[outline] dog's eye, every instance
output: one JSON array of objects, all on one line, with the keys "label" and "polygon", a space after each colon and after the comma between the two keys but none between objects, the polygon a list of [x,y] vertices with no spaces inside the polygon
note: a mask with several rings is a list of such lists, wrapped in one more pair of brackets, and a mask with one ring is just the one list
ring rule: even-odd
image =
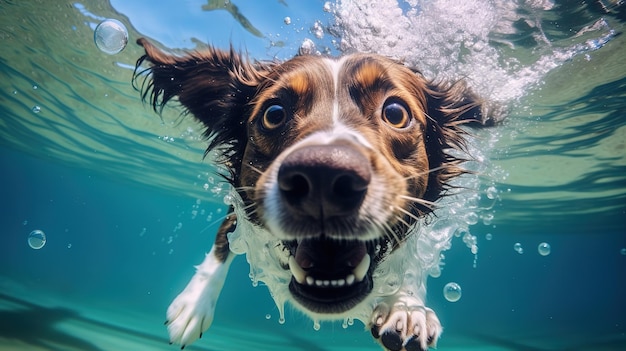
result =
[{"label": "dog's eye", "polygon": [[390,102],[383,106],[382,114],[383,120],[391,126],[398,129],[405,128],[409,126],[411,121],[411,117],[407,109],[403,104],[396,102]]},{"label": "dog's eye", "polygon": [[285,110],[283,106],[277,105],[270,105],[265,111],[263,115],[262,122],[263,127],[269,130],[273,130],[283,125],[287,119],[287,115]]}]

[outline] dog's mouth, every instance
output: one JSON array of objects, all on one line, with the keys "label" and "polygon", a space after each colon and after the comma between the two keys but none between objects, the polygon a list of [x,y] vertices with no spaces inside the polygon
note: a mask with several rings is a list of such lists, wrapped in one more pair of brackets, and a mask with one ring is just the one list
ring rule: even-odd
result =
[{"label": "dog's mouth", "polygon": [[373,287],[371,273],[374,260],[374,254],[371,243],[353,240],[340,240],[324,238],[316,238],[288,242],[284,243],[291,253],[288,264],[293,277],[289,286],[291,293],[296,300],[306,308],[317,313],[342,313],[352,308],[366,297],[371,291]]}]

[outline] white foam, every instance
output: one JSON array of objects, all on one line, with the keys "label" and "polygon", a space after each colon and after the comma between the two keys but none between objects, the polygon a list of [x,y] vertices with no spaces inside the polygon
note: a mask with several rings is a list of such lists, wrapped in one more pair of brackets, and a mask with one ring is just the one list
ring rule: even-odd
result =
[{"label": "white foam", "polygon": [[[540,83],[547,73],[577,55],[599,48],[616,35],[603,20],[583,30],[596,33],[595,38],[563,48],[552,48],[541,27],[542,11],[552,9],[554,3],[550,0],[509,1],[475,0],[462,1],[452,0],[369,0],[350,0],[341,2],[335,11],[337,26],[340,30],[340,49],[345,52],[353,51],[374,52],[399,59],[421,70],[427,77],[451,80],[466,79],[480,95],[492,101],[508,103],[520,98],[533,86]],[[517,59],[503,55],[499,49],[490,44],[496,42],[513,47],[513,43],[506,41],[506,36],[517,32],[514,23],[522,21],[535,30],[535,40],[545,46],[545,53],[529,65],[521,65]]]}]

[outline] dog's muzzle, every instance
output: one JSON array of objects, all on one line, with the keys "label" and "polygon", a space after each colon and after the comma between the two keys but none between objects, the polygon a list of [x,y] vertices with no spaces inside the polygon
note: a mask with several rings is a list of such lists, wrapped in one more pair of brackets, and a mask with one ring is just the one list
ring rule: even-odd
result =
[{"label": "dog's muzzle", "polygon": [[352,146],[329,144],[303,147],[294,151],[283,160],[278,171],[277,180],[284,211],[289,215],[289,222],[297,225],[298,229],[291,232],[298,238],[292,241],[286,241],[285,245],[290,249],[289,268],[293,276],[290,286],[291,293],[298,302],[310,310],[319,313],[341,313],[353,307],[369,294],[372,288],[370,269],[372,260],[371,243],[359,239],[359,229],[351,224],[359,222],[359,213],[365,199],[372,176],[370,161],[359,151]]}]

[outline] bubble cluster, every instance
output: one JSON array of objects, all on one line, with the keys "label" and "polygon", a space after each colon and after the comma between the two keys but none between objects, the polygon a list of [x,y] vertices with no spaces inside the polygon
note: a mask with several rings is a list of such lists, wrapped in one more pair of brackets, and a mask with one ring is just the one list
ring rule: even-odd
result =
[{"label": "bubble cluster", "polygon": [[40,230],[33,230],[28,236],[28,243],[31,248],[36,250],[41,249],[45,245],[47,240],[44,232]]},{"label": "bubble cluster", "polygon": [[94,31],[94,41],[99,50],[104,53],[111,55],[121,52],[126,46],[128,42],[128,32],[124,24],[117,20],[113,19],[106,19],[97,26]]},{"label": "bubble cluster", "polygon": [[324,37],[324,31],[322,23],[320,21],[316,21],[311,29],[311,31],[316,38],[321,39]]},{"label": "bubble cluster", "polygon": [[522,243],[515,243],[514,245],[514,249],[517,253],[522,254],[523,254],[523,248],[521,244]]},{"label": "bubble cluster", "polygon": [[315,54],[317,50],[316,49],[315,43],[310,39],[306,38],[301,44],[298,53],[300,55],[310,55]]},{"label": "bubble cluster", "polygon": [[468,232],[464,234],[462,239],[463,241],[466,245],[471,250],[472,254],[476,254],[478,251],[477,241],[477,237]]},{"label": "bubble cluster", "polygon": [[443,293],[445,298],[450,302],[454,302],[458,301],[461,297],[462,295],[462,291],[460,285],[454,282],[449,282],[444,286]]}]

